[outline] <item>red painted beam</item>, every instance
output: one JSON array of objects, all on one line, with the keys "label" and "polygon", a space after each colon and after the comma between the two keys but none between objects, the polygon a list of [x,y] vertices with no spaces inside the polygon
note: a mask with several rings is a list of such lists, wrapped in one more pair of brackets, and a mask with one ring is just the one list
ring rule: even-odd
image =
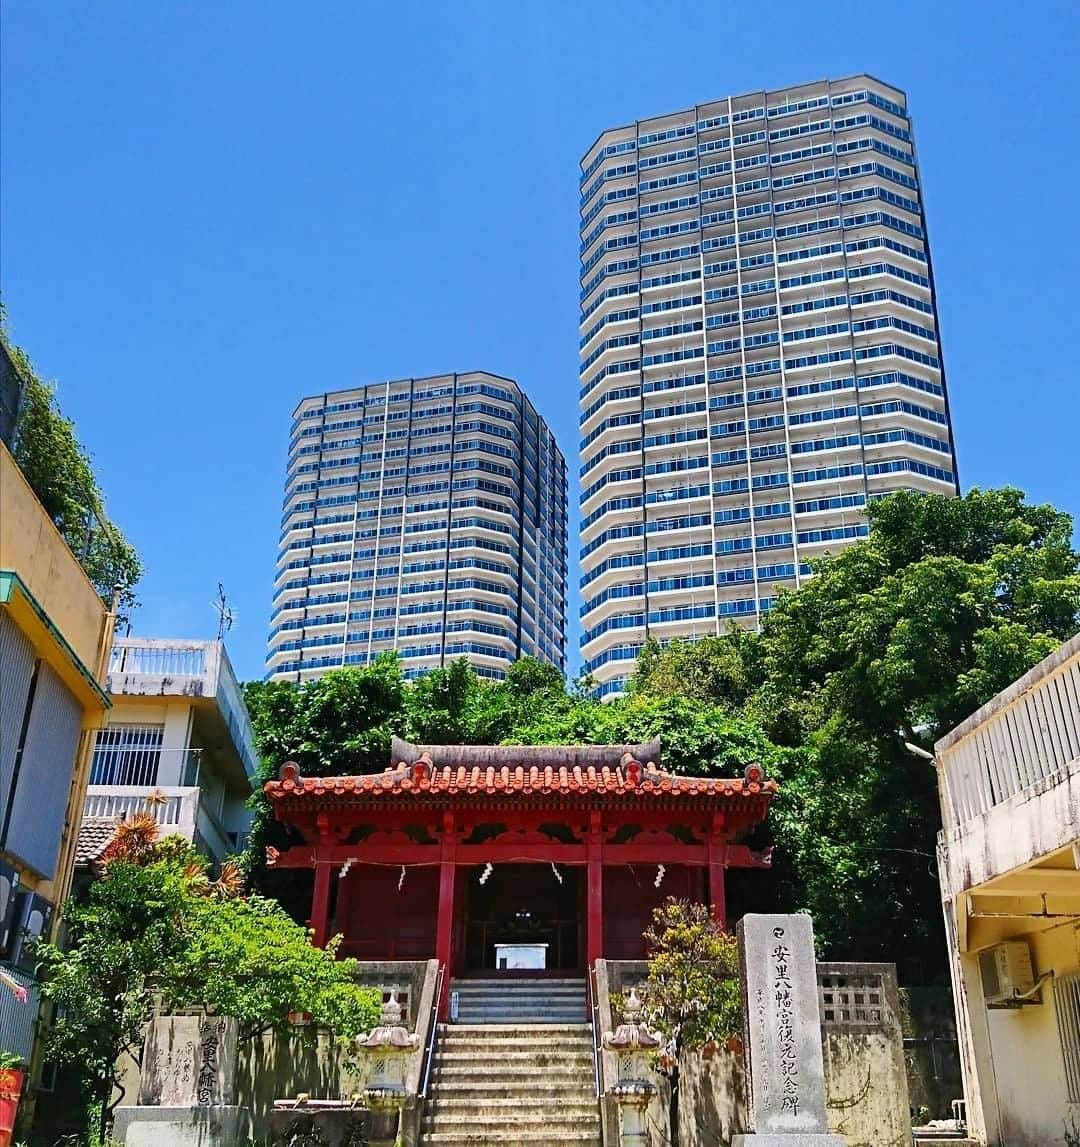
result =
[{"label": "red painted beam", "polygon": [[[271,866],[278,868],[313,868],[317,860],[339,865],[350,859],[359,864],[417,865],[432,866],[444,864],[444,852],[441,844],[414,844],[365,846],[361,845],[299,845],[281,852]],[[454,865],[481,865],[485,863],[557,863],[569,866],[583,866],[589,863],[591,844],[520,844],[494,842],[474,845],[456,845],[452,852]],[[709,865],[708,845],[675,843],[641,844],[602,845],[604,865],[640,864],[679,864],[694,867]],[[754,852],[748,846],[727,844],[724,864],[728,867],[767,868],[771,866],[770,851]]]}]

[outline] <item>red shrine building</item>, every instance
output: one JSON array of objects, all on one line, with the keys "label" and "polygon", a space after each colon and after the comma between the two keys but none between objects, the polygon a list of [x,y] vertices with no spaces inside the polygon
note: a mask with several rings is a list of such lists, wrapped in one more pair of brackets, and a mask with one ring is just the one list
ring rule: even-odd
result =
[{"label": "red shrine building", "polygon": [[292,763],[264,787],[277,819],[287,827],[294,843],[280,851],[268,850],[271,866],[314,869],[311,921],[316,944],[342,933],[342,954],[368,960],[438,959],[452,977],[489,976],[528,969],[528,975],[581,976],[598,959],[641,959],[645,955],[642,935],[656,906],[671,895],[709,903],[718,921],[726,922],[725,875],[729,867],[768,868],[770,858],[741,842],[766,815],[777,786],[752,765],[739,780],[674,776],[660,767],[660,741],[636,746],[531,747],[509,746],[414,746],[394,738],[390,765],[382,774],[305,778]]}]

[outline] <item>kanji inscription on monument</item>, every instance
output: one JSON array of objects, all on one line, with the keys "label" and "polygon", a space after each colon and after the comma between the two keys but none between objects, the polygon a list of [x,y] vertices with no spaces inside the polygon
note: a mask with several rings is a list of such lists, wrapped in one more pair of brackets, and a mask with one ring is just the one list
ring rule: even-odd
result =
[{"label": "kanji inscription on monument", "polygon": [[745,1022],[745,1048],[750,1096],[750,1136],[736,1136],[736,1144],[797,1143],[843,1144],[843,1138],[828,1135],[816,965],[811,919],[807,916],[747,914],[738,925]]}]

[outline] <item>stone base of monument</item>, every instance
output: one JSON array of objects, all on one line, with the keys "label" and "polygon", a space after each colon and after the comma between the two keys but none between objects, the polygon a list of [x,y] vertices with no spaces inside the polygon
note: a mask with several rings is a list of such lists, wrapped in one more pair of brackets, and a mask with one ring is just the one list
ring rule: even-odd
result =
[{"label": "stone base of monument", "polygon": [[848,1147],[847,1140],[842,1136],[825,1133],[807,1133],[795,1132],[789,1133],[735,1134],[732,1141],[732,1147]]},{"label": "stone base of monument", "polygon": [[229,1147],[247,1141],[251,1133],[251,1120],[248,1108],[236,1105],[217,1105],[206,1107],[158,1106],[120,1106],[115,1110],[114,1138],[128,1147]]},{"label": "stone base of monument", "polygon": [[276,1105],[271,1115],[270,1140],[272,1147],[294,1147],[298,1144],[317,1144],[321,1147],[363,1147],[384,1141],[394,1143],[394,1131],[386,1119],[367,1109],[330,1101],[315,1101],[299,1107]]}]

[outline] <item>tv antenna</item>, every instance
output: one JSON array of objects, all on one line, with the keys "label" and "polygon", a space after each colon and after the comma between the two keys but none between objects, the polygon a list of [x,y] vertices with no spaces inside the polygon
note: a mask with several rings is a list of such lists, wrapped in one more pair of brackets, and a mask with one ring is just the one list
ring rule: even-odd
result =
[{"label": "tv antenna", "polygon": [[217,640],[221,642],[225,633],[231,630],[235,618],[232,608],[227,599],[223,584],[218,582],[218,601],[211,603],[212,608],[217,612],[219,617],[217,635]]}]

